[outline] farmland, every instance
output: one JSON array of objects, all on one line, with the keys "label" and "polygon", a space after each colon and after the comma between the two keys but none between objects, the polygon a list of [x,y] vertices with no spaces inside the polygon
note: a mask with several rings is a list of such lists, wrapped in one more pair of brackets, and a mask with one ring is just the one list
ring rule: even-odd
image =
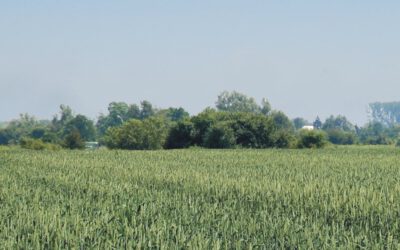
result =
[{"label": "farmland", "polygon": [[345,248],[400,248],[400,150],[393,147],[375,146],[350,146],[346,147],[334,147],[318,150],[217,150],[195,149],[163,151],[114,151],[108,150],[86,151],[32,151],[15,148],[0,148],[0,246],[5,249],[55,249],[163,248],[237,249],[250,248]]}]

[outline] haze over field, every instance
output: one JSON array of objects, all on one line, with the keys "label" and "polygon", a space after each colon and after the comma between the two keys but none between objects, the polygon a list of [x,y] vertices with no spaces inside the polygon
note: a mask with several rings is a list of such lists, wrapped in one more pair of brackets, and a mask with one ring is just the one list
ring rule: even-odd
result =
[{"label": "haze over field", "polygon": [[58,111],[59,103],[68,104],[76,111],[95,118],[100,112],[104,112],[109,102],[119,100],[134,104],[145,98],[159,107],[181,106],[194,114],[209,106],[213,106],[217,96],[222,90],[236,90],[259,99],[267,97],[274,108],[283,111],[291,117],[301,116],[311,121],[318,115],[323,119],[332,114],[346,115],[350,120],[361,125],[367,121],[366,109],[369,102],[399,100],[400,82],[400,34],[397,27],[400,22],[400,3],[395,1],[302,1],[203,1],[195,3],[186,1],[126,1],[116,2],[99,0],[82,2],[26,1],[7,1],[1,3],[0,20],[0,121],[16,118],[19,113],[27,112],[41,118],[49,118]]}]

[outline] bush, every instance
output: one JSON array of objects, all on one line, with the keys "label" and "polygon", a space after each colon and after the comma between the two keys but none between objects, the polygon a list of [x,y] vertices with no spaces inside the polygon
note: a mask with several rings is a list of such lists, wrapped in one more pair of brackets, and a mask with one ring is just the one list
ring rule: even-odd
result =
[{"label": "bush", "polygon": [[279,148],[291,148],[296,147],[296,143],[297,143],[296,139],[294,135],[291,131],[282,129],[277,131],[273,134],[274,143],[274,147]]},{"label": "bush", "polygon": [[193,143],[198,146],[204,146],[204,141],[205,135],[212,125],[216,123],[218,118],[217,117],[222,113],[216,111],[212,109],[207,109],[192,118],[191,117],[191,121],[194,125],[193,138]]},{"label": "bush", "polygon": [[46,134],[47,130],[44,128],[35,128],[31,131],[30,136],[31,137],[35,139],[42,139],[45,134]]},{"label": "bush", "polygon": [[342,130],[336,129],[331,129],[327,131],[328,139],[330,142],[334,144],[347,145],[355,144],[356,142],[356,135],[352,132],[347,132]]},{"label": "bush", "polygon": [[62,148],[59,145],[48,143],[43,142],[42,140],[38,139],[27,138],[25,137],[26,138],[21,138],[20,143],[19,141],[21,147],[26,149],[39,150],[58,150]]},{"label": "bush", "polygon": [[85,144],[80,134],[77,130],[74,130],[71,132],[65,137],[64,142],[64,147],[71,149],[83,149],[85,148]]},{"label": "bush", "polygon": [[373,136],[369,136],[363,140],[364,144],[375,145],[389,145],[393,143],[390,138],[389,139],[386,135],[380,134],[381,135]]},{"label": "bush", "polygon": [[192,122],[188,121],[180,122],[179,122],[172,127],[168,135],[166,142],[165,148],[170,149],[183,148],[187,148],[193,145],[193,138],[194,126]]},{"label": "bush", "polygon": [[301,148],[320,148],[324,147],[327,143],[327,137],[326,133],[322,131],[310,130],[301,130],[299,136],[298,147]]},{"label": "bush", "polygon": [[107,147],[112,148],[126,149],[133,150],[150,150],[161,149],[165,144],[168,132],[168,129],[164,120],[160,118],[152,117],[142,121],[140,120],[133,119],[126,122],[121,126],[108,129],[104,140]]},{"label": "bush", "polygon": [[205,146],[209,148],[231,148],[235,146],[236,144],[236,140],[234,132],[226,122],[220,122],[210,127],[205,136]]},{"label": "bush", "polygon": [[236,144],[242,147],[247,148],[263,148],[274,147],[275,140],[273,137],[273,133],[276,129],[272,119],[263,115],[252,114],[248,113],[237,113],[232,115],[230,125],[234,132],[236,139]]},{"label": "bush", "polygon": [[0,129],[0,145],[8,145],[10,140],[13,139],[11,133],[8,129]]}]

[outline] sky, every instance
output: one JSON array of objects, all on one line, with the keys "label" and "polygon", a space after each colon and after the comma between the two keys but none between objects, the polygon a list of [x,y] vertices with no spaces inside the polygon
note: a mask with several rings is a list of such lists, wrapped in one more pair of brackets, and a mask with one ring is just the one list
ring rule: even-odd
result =
[{"label": "sky", "polygon": [[344,0],[297,1],[293,0],[260,1],[210,0],[196,1],[135,1],[75,0],[45,1],[0,0],[0,121],[17,118],[20,113],[28,113],[40,119],[50,118],[59,111],[59,104],[69,105],[77,113],[84,114],[94,119],[102,112],[106,112],[108,104],[113,101],[132,103],[148,100],[158,108],[183,107],[193,115],[214,104],[221,91],[239,91],[260,101],[264,97],[269,100],[273,108],[285,112],[290,118],[303,117],[312,122],[317,115],[323,119],[331,115],[345,115],[351,122],[361,125],[368,121],[367,111],[368,103],[379,101],[400,101],[400,1]]}]

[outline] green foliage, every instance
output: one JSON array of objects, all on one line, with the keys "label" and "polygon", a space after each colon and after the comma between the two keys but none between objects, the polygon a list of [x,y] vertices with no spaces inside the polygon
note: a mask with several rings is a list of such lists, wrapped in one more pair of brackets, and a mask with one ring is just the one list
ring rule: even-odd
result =
[{"label": "green foliage", "polygon": [[298,130],[302,128],[304,126],[308,125],[308,121],[303,118],[299,117],[298,117],[294,119],[293,120],[293,124],[296,130]]},{"label": "green foliage", "polygon": [[393,126],[397,124],[400,124],[400,102],[388,102],[384,103],[380,102],[377,102],[369,104],[369,109],[370,115],[373,121],[381,123],[385,126],[389,126],[387,127]]},{"label": "green foliage", "polygon": [[385,128],[383,124],[378,122],[370,122],[358,131],[358,135],[361,143],[375,145],[386,145],[391,144],[391,140],[389,136],[387,134],[387,128]]},{"label": "green foliage", "polygon": [[85,147],[85,143],[80,134],[78,130],[74,129],[68,134],[66,136],[64,140],[63,146],[70,149],[84,149]]},{"label": "green foliage", "polygon": [[335,117],[331,115],[329,118],[328,117],[322,126],[322,129],[326,131],[329,130],[340,130],[349,132],[350,131],[354,131],[355,129],[354,125],[349,122],[345,116],[341,116],[341,115]]},{"label": "green foliage", "polygon": [[161,149],[165,144],[168,132],[168,128],[166,125],[165,121],[160,118],[155,117],[151,117],[142,121],[133,119],[128,121],[119,127],[111,128],[107,131],[105,141],[107,147],[111,148],[115,148],[135,150],[152,150]]},{"label": "green foliage", "polygon": [[149,117],[153,116],[158,112],[153,107],[151,103],[147,101],[141,101],[141,107],[135,104],[128,105],[124,102],[111,102],[108,107],[108,115],[100,115],[97,122],[96,126],[98,130],[99,135],[102,136],[106,133],[107,129],[112,127],[116,127],[121,125],[125,122],[131,119],[145,119]]},{"label": "green foliage", "polygon": [[270,117],[272,120],[275,127],[279,129],[289,130],[293,131],[294,129],[293,123],[290,120],[283,112],[279,111],[273,111],[270,115]]},{"label": "green foliage", "polygon": [[39,128],[35,128],[31,131],[30,136],[34,139],[40,139],[44,137],[47,131],[46,128],[42,127],[37,127]]},{"label": "green foliage", "polygon": [[263,98],[261,102],[260,111],[262,114],[267,115],[269,114],[271,110],[272,110],[271,105],[269,102],[266,98]]},{"label": "green foliage", "polygon": [[167,109],[166,116],[169,120],[174,121],[176,122],[185,120],[190,118],[190,117],[189,113],[182,108],[174,108],[170,107],[172,108]]},{"label": "green foliage", "polygon": [[234,132],[236,138],[236,142],[238,146],[246,148],[263,148],[274,147],[274,141],[273,134],[277,128],[274,127],[273,120],[263,115],[259,115],[248,113],[237,113],[235,114],[231,114],[231,126]]},{"label": "green foliage", "polygon": [[323,125],[319,117],[317,116],[314,122],[313,123],[313,127],[316,129],[322,129],[322,125]]},{"label": "green foliage", "polygon": [[8,145],[9,143],[13,138],[12,131],[10,129],[4,128],[6,129],[0,129],[0,145]]},{"label": "green foliage", "polygon": [[193,144],[199,146],[203,146],[204,144],[204,137],[209,128],[218,121],[218,113],[215,109],[208,108],[207,109],[195,116],[191,118],[191,122],[194,124],[193,139]]},{"label": "green foliage", "polygon": [[294,137],[293,134],[293,127],[289,119],[282,112],[273,112],[268,116],[246,112],[218,112],[212,109],[208,109],[191,119],[194,125],[194,143],[201,146],[210,147],[209,143],[205,141],[207,134],[213,126],[216,126],[220,123],[224,123],[224,126],[232,129],[237,146],[247,148],[289,147],[292,142]]},{"label": "green foliage", "polygon": [[19,118],[19,119],[12,120],[5,129],[0,130],[0,144],[18,144],[19,139],[30,135],[33,129],[37,127],[42,126],[41,125],[34,117],[27,114],[21,114]]},{"label": "green foliage", "polygon": [[80,135],[83,141],[91,141],[95,140],[96,133],[94,123],[84,115],[77,115],[68,122],[63,129],[63,133],[64,135],[69,134],[73,131],[76,130]]},{"label": "green foliage", "polygon": [[326,133],[322,131],[310,130],[301,130],[299,134],[298,145],[299,148],[321,148],[325,146],[327,142],[327,137]]},{"label": "green foliage", "polygon": [[20,146],[25,149],[38,150],[60,150],[61,148],[62,147],[56,144],[46,143],[39,139],[34,139],[25,137],[20,139]]},{"label": "green foliage", "polygon": [[60,119],[56,114],[51,122],[51,130],[56,133],[57,133],[63,130],[63,129],[69,121],[73,119],[73,114],[72,110],[69,106],[65,105],[60,105]]},{"label": "green foliage", "polygon": [[295,148],[297,145],[297,141],[295,136],[293,132],[289,130],[280,129],[273,133],[272,136],[273,144],[275,148]]},{"label": "green foliage", "polygon": [[6,249],[270,249],[396,249],[400,247],[398,214],[400,207],[398,148],[370,146],[341,147],[312,150],[185,150],[146,152],[111,151],[107,150],[91,151],[76,151],[64,150],[53,152],[22,150],[15,148],[0,149],[0,170],[1,190],[0,229],[1,248]]},{"label": "green foliage", "polygon": [[236,140],[234,132],[227,122],[220,122],[211,126],[205,135],[204,144],[207,148],[233,148],[236,144]]},{"label": "green foliage", "polygon": [[332,143],[334,144],[347,145],[355,144],[357,141],[357,139],[355,133],[353,132],[344,131],[339,129],[330,129],[326,131],[328,136],[328,140]]},{"label": "green foliage", "polygon": [[152,104],[148,101],[145,100],[141,102],[141,110],[140,115],[141,119],[145,119],[150,117],[156,114],[156,110],[153,108]]},{"label": "green foliage", "polygon": [[218,96],[218,99],[216,103],[216,108],[221,111],[236,112],[258,112],[259,108],[259,107],[254,99],[243,94],[239,93],[235,91],[231,92],[225,91]]},{"label": "green foliage", "polygon": [[194,125],[192,122],[188,121],[181,121],[177,123],[170,129],[170,130],[167,138],[165,148],[170,149],[183,148],[187,148],[193,145],[193,141]]}]

